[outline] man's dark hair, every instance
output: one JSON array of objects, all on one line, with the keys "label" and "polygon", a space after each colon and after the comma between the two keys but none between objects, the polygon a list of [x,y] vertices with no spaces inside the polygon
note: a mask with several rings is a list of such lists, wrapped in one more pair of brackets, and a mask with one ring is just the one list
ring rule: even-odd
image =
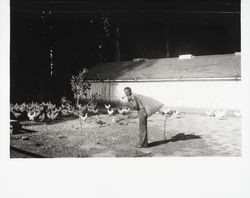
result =
[{"label": "man's dark hair", "polygon": [[129,87],[125,87],[124,90],[125,91],[126,90],[130,90],[128,91],[132,92],[132,89]]}]

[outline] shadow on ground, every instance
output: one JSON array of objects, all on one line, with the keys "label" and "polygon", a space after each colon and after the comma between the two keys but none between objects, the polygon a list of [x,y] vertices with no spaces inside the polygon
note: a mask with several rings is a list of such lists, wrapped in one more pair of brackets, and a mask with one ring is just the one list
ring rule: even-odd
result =
[{"label": "shadow on ground", "polygon": [[182,141],[186,140],[195,139],[201,139],[201,137],[197,135],[192,134],[188,134],[180,133],[174,136],[170,139],[157,141],[149,143],[149,147],[152,147],[160,145],[169,143],[170,142]]},{"label": "shadow on ground", "polygon": [[64,122],[71,120],[74,120],[79,118],[72,116],[68,116],[70,117],[60,117],[54,120],[47,120],[42,122],[34,121],[23,121],[21,122],[22,126],[30,126],[33,125],[31,126],[39,125],[37,126],[42,125],[51,125]]},{"label": "shadow on ground", "polygon": [[22,128],[20,129],[15,130],[14,134],[13,135],[17,134],[21,134],[32,133],[37,133],[38,131],[31,130]]},{"label": "shadow on ground", "polygon": [[24,156],[34,158],[47,158],[47,157],[42,155],[27,151],[20,148],[14,147],[15,146],[10,146],[10,152],[15,152],[20,154],[18,155],[22,154]]}]

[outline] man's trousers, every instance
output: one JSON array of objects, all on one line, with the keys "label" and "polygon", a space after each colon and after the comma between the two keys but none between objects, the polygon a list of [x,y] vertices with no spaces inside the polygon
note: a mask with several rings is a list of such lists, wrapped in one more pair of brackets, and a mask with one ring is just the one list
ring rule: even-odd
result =
[{"label": "man's trousers", "polygon": [[147,127],[147,119],[148,117],[145,109],[143,108],[139,110],[139,146],[146,147],[148,146],[148,142]]}]

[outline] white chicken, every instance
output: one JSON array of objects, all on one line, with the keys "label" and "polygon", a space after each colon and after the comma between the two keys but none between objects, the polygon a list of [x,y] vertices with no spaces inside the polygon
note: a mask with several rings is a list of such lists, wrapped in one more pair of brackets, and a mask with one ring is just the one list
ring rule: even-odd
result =
[{"label": "white chicken", "polygon": [[65,109],[66,107],[66,105],[62,103],[61,106],[62,109]]},{"label": "white chicken", "polygon": [[96,116],[95,114],[96,121],[99,121],[100,119],[97,114]]},{"label": "white chicken", "polygon": [[87,106],[88,105],[82,105],[81,104],[77,105],[77,106],[80,112],[82,112],[86,110]]},{"label": "white chicken", "polygon": [[68,106],[67,109],[69,114],[72,114],[70,115],[74,114],[75,111],[73,107],[72,106]]},{"label": "white chicken", "polygon": [[110,109],[111,105],[109,103],[108,105],[104,104],[104,105],[106,109]]},{"label": "white chicken", "polygon": [[87,108],[93,109],[94,108],[97,106],[97,103],[90,102],[87,104]]},{"label": "white chicken", "polygon": [[127,106],[124,110],[125,113],[128,113],[130,110],[129,106],[128,108]]},{"label": "white chicken", "polygon": [[51,120],[55,120],[57,117],[60,111],[58,110],[53,110],[55,111],[51,110],[47,112],[47,117]]},{"label": "white chicken", "polygon": [[114,114],[112,117],[112,122],[115,123],[116,121]]},{"label": "white chicken", "polygon": [[241,112],[239,110],[238,112],[236,111],[235,110],[234,115],[237,117],[241,117]]},{"label": "white chicken", "polygon": [[206,113],[206,115],[211,117],[215,116],[214,111],[212,110],[207,110]]},{"label": "white chicken", "polygon": [[114,109],[107,109],[108,114],[110,115],[114,114]]},{"label": "white chicken", "polygon": [[21,113],[15,111],[13,107],[11,107],[10,112],[15,116],[13,117],[17,118],[21,116]]},{"label": "white chicken", "polygon": [[180,115],[180,112],[178,110],[174,110],[174,115]]},{"label": "white chicken", "polygon": [[19,110],[22,114],[25,110],[25,106],[20,106]]},{"label": "white chicken", "polygon": [[75,116],[79,116],[79,112],[78,111],[74,111],[71,113]]},{"label": "white chicken", "polygon": [[100,109],[92,109],[92,112],[95,114],[97,114],[99,110]]},{"label": "white chicken", "polygon": [[39,121],[42,122],[45,120],[45,113],[41,113],[38,118],[39,118]]},{"label": "white chicken", "polygon": [[40,110],[37,110],[33,109],[32,111],[28,111],[27,114],[28,117],[30,121],[34,121],[35,118],[39,115],[40,115],[41,111],[40,113]]},{"label": "white chicken", "polygon": [[220,110],[216,111],[215,111],[214,115],[215,113],[215,117],[219,118],[223,118],[225,116],[226,112],[226,110],[218,111]]},{"label": "white chicken", "polygon": [[164,108],[163,111],[164,114],[167,114],[172,111],[171,110],[168,106],[168,108]]},{"label": "white chicken", "polygon": [[87,108],[88,112],[92,112],[94,108],[90,106],[87,106]]},{"label": "white chicken", "polygon": [[86,112],[85,116],[82,116],[82,114],[80,114],[80,117],[82,121],[86,121],[87,117],[88,119],[88,114]]},{"label": "white chicken", "polygon": [[21,113],[13,112],[15,118],[19,118],[21,115]]},{"label": "white chicken", "polygon": [[61,112],[63,116],[68,116],[69,114],[68,110],[66,109],[62,109]]},{"label": "white chicken", "polygon": [[[175,111],[171,111],[173,112],[169,115],[171,115],[175,118],[181,118],[181,115],[179,111],[177,110],[173,110]],[[168,114],[167,113],[167,115],[168,115]]]},{"label": "white chicken", "polygon": [[125,113],[125,109],[121,108],[118,108],[118,113],[120,114],[124,114]]}]

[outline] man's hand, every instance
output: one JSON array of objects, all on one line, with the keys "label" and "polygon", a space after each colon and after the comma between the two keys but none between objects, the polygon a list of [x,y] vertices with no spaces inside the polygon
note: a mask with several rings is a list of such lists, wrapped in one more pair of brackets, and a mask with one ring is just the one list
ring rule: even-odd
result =
[{"label": "man's hand", "polygon": [[127,100],[129,101],[133,99],[132,98],[131,96],[127,96]]},{"label": "man's hand", "polygon": [[134,101],[135,98],[132,96],[127,96],[128,101]]}]

